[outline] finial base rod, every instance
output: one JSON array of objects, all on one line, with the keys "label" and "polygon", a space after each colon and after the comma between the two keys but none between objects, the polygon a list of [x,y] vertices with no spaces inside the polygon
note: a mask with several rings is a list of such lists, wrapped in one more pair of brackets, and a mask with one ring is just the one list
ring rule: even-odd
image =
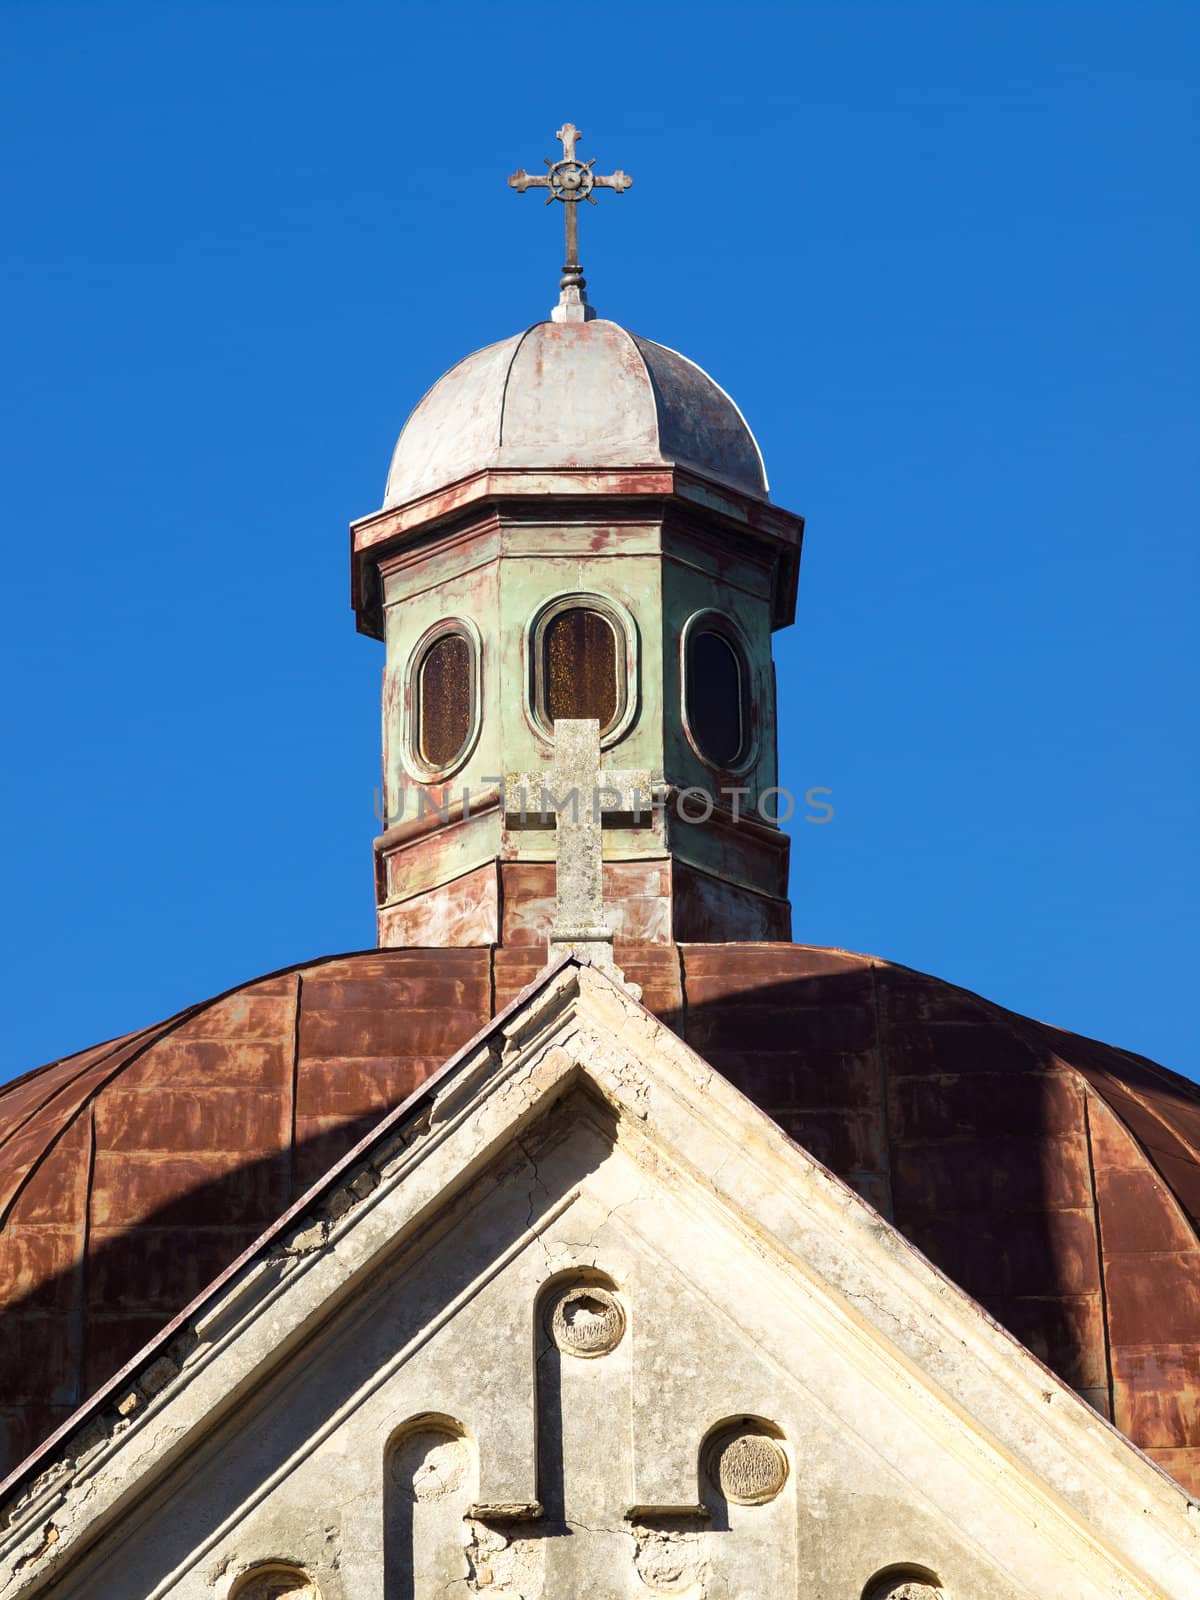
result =
[{"label": "finial base rod", "polygon": [[585,280],[579,267],[568,263],[561,278],[559,302],[551,311],[551,320],[560,323],[581,323],[596,319],[597,314],[594,308],[588,303]]},{"label": "finial base rod", "polygon": [[570,299],[565,292],[558,304],[551,309],[551,321],[558,323],[585,323],[596,319],[597,313],[594,307],[579,299]]}]

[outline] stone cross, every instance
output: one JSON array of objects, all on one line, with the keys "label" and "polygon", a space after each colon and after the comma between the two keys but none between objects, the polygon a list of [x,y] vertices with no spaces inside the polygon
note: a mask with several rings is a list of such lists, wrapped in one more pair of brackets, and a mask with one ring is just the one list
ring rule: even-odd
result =
[{"label": "stone cross", "polygon": [[629,814],[635,825],[652,811],[655,796],[650,771],[620,771],[601,767],[599,722],[595,719],[560,719],[554,723],[554,760],[550,771],[507,773],[503,782],[507,820],[527,825],[532,817],[543,823],[553,816],[556,829],[556,917],[550,933],[550,955],[569,950],[614,973],[612,952],[613,933],[604,913],[602,874],[602,831],[604,815]]},{"label": "stone cross", "polygon": [[632,178],[619,169],[606,177],[592,173],[595,159],[584,162],[576,158],[576,143],[582,136],[581,131],[568,121],[557,131],[556,138],[563,144],[563,158],[557,161],[544,160],[549,172],[535,177],[520,169],[508,178],[508,184],[522,194],[530,187],[548,187],[547,205],[556,199],[565,203],[566,259],[560,284],[560,301],[552,312],[552,320],[559,322],[587,322],[597,315],[587,301],[586,286],[578,256],[577,202],[584,200],[595,205],[594,187],[610,188],[620,194],[632,186]]}]

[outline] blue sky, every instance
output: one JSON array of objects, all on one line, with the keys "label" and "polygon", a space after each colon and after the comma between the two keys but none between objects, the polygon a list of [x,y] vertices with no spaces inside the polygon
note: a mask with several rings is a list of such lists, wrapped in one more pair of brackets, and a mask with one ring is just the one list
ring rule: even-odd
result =
[{"label": "blue sky", "polygon": [[834,822],[795,829],[794,937],[872,952],[972,987],[1010,1006],[1195,1071],[1196,727],[1197,100],[1200,11],[1194,4],[931,3],[552,7],[325,4],[8,4],[2,81],[5,353],[3,451],[6,951],[0,1077],[142,1024],[278,965],[373,943],[371,860],[381,646],[356,635],[348,606],[347,521],[378,506],[394,436],[422,390],[461,355],[547,314],[560,261],[559,214],[506,189],[509,171],[540,166],[565,118],[584,129],[583,153],[636,179],[583,218],[583,259],[599,311],[694,357],[736,396],[761,441],[777,501],[809,519],[797,626],[778,640],[784,782],[833,790]]}]

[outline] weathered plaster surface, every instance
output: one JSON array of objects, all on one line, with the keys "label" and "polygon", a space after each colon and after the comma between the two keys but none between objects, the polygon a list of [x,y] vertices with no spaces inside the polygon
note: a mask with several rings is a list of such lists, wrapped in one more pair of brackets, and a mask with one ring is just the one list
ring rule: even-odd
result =
[{"label": "weathered plaster surface", "polygon": [[869,1209],[608,979],[568,964],[444,1079],[423,1118],[392,1131],[268,1253],[194,1318],[190,1328],[14,1507],[0,1545],[0,1596],[231,1598],[243,1575],[267,1563],[293,1563],[327,1600],[464,1596],[818,1595],[856,1600],[881,1573],[932,1574],[950,1600],[1119,1600],[1200,1597],[1195,1504],[981,1313]]}]

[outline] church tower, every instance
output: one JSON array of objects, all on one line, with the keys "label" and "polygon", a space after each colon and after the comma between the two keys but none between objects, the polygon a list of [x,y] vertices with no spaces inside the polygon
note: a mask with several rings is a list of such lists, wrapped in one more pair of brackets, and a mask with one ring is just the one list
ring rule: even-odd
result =
[{"label": "church tower", "polygon": [[594,174],[567,123],[561,160],[509,182],[562,203],[568,244],[559,300],[548,320],[465,358],[425,394],[399,436],[381,509],[353,524],[353,595],[360,629],[384,640],[384,830],[376,842],[378,947],[302,960],[0,1086],[0,1595],[9,1600],[801,1600],[1200,1600],[1200,1089],[1151,1062],[1014,1014],[958,987],[876,957],[791,942],[771,642],[792,619],[803,522],[771,504],[755,438],[732,400],[690,360],[593,314],[578,256],[578,204],[632,180]]},{"label": "church tower", "polygon": [[[384,639],[383,732],[384,831],[375,844],[379,945],[544,945],[554,923],[555,847],[566,809],[553,805],[565,785],[574,811],[595,812],[602,842],[604,914],[616,939],[632,944],[790,939],[787,838],[780,827],[772,631],[792,623],[804,520],[771,504],[761,451],[733,399],[688,358],[594,315],[577,260],[575,208],[595,187],[628,188],[625,173],[602,179],[575,157],[576,128],[560,129],[565,155],[543,178],[516,173],[513,187],[545,186],[565,206],[568,241],[560,298],[549,319],[464,358],[426,393],[399,434],[381,510],[353,523],[353,599],[360,630]],[[568,770],[556,753],[555,724],[581,719],[598,723],[599,765]]]}]

